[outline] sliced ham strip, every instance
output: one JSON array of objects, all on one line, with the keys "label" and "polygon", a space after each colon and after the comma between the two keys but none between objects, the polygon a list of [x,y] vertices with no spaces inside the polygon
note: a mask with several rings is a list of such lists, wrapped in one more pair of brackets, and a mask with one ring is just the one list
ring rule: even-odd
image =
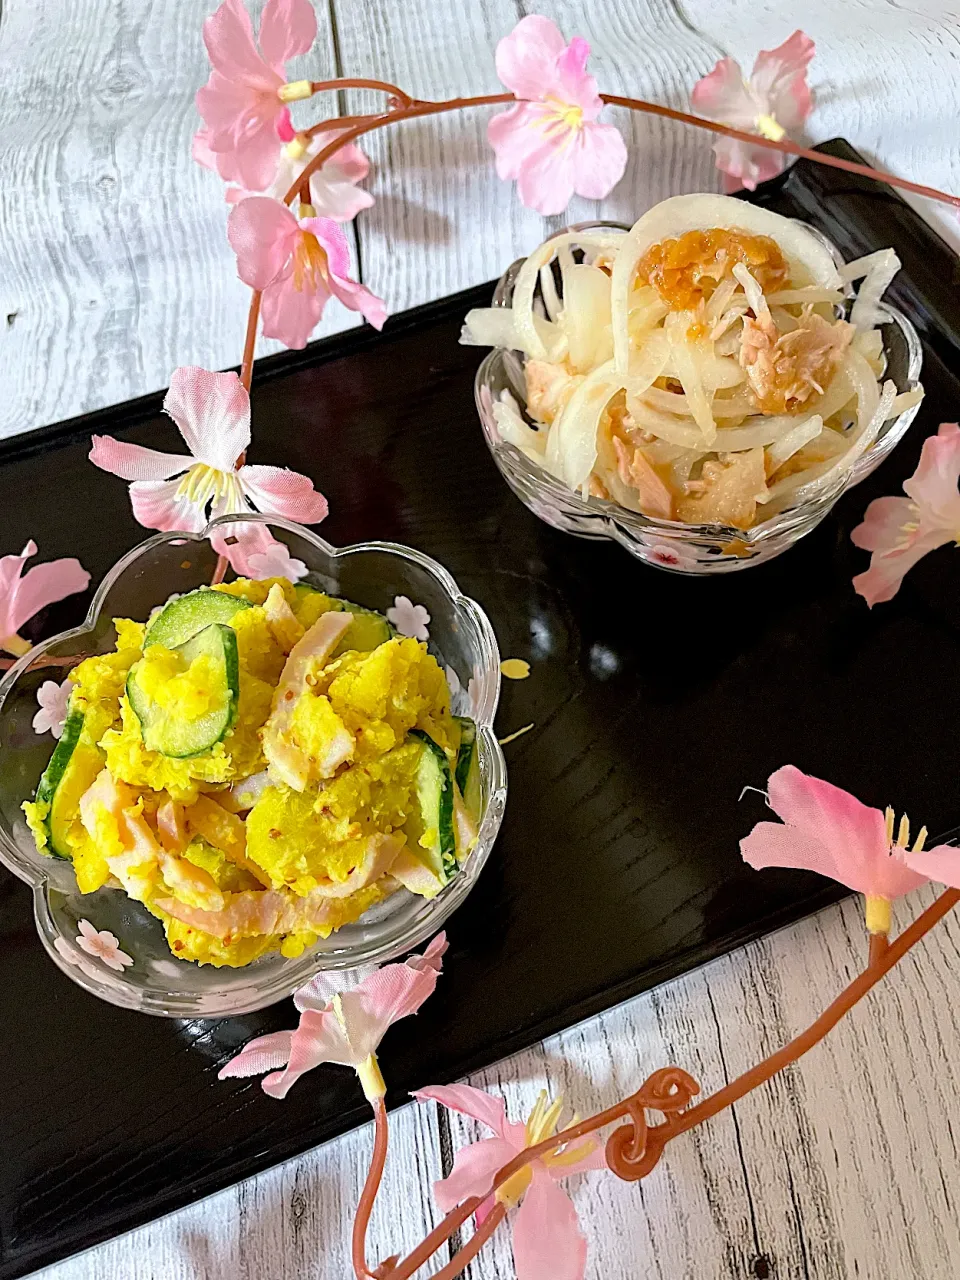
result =
[{"label": "sliced ham strip", "polygon": [[189,907],[174,899],[158,899],[157,905],[173,917],[190,926],[222,939],[292,933],[335,922],[338,917],[335,902],[364,887],[391,868],[404,843],[402,835],[390,834],[370,837],[368,854],[354,873],[333,892],[325,885],[319,886],[301,898],[285,890],[246,891],[225,895],[227,904],[222,911],[205,911]]}]

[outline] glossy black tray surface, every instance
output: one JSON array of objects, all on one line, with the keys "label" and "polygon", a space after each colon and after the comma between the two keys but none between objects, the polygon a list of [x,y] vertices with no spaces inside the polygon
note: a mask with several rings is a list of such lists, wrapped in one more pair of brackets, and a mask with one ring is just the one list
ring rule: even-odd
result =
[{"label": "glossy black tray surface", "polygon": [[[502,835],[472,897],[450,921],[446,973],[421,1014],[390,1032],[383,1051],[396,1102],[416,1086],[454,1079],[826,904],[839,892],[815,877],[790,872],[757,874],[742,866],[737,841],[763,813],[759,797],[738,795],[788,761],[944,831],[957,821],[954,766],[960,709],[960,558],[946,549],[916,568],[895,601],[870,612],[849,583],[867,561],[847,537],[871,498],[895,491],[915,467],[923,437],[960,412],[957,260],[941,239],[888,188],[803,162],[754,198],[821,227],[849,257],[892,243],[905,263],[893,294],[925,339],[927,400],[906,438],[875,476],[847,496],[817,530],[778,560],[731,576],[691,580],[644,567],[613,544],[580,541],[541,524],[510,494],[487,454],[473,404],[473,376],[482,352],[456,345],[462,314],[490,297],[490,285],[391,320],[383,336],[356,333],[264,362],[255,382],[253,460],[288,465],[312,475],[332,506],[323,533],[336,544],[377,537],[412,544],[437,558],[490,613],[504,654],[531,662],[530,679],[505,683],[498,723],[502,736],[532,722],[535,728],[507,747],[510,794]],[[0,1053],[5,1075],[0,1115],[0,1280],[8,1280],[162,1214],[342,1133],[368,1117],[351,1073],[322,1067],[280,1103],[263,1096],[257,1081],[217,1082],[217,1067],[253,1035],[294,1025],[293,1004],[221,1022],[161,1020],[113,1008],[80,991],[50,963],[36,938],[27,888],[0,867]],[[154,396],[0,445],[0,549],[9,554],[34,536],[45,558],[77,554],[96,580],[143,535],[129,512],[125,485],[85,461],[91,432],[106,432],[166,450],[180,447]],[[36,620],[38,636],[79,621],[86,602],[74,598]]]}]

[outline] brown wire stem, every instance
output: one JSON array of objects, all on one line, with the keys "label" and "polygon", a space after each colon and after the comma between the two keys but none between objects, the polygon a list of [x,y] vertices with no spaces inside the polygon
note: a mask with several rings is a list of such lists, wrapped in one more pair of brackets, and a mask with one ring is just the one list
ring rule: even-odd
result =
[{"label": "brown wire stem", "polygon": [[349,88],[364,88],[383,92],[394,98],[404,107],[408,106],[414,101],[406,92],[397,86],[387,82],[375,79],[348,77],[310,83],[313,94],[330,90],[338,91]]},{"label": "brown wire stem", "polygon": [[375,1137],[371,1163],[358,1205],[352,1233],[352,1262],[356,1280],[369,1280],[372,1274],[366,1265],[366,1239],[370,1218],[383,1176],[388,1148],[388,1127],[386,1110],[383,1097],[372,1103],[375,1121]]}]

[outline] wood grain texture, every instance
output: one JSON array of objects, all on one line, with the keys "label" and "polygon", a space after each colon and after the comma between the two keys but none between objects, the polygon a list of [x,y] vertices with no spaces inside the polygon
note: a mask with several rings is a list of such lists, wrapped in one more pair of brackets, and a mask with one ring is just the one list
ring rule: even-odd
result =
[{"label": "wood grain texture", "polygon": [[[229,366],[238,359],[246,302],[225,239],[220,183],[188,160],[195,91],[206,75],[199,30],[207,0],[5,0],[0,27],[0,339],[0,436],[163,386],[177,363]],[[952,916],[808,1059],[716,1120],[672,1145],[660,1167],[639,1187],[593,1173],[572,1188],[590,1240],[589,1277],[607,1280],[723,1280],[767,1275],[778,1280],[948,1280],[958,1272],[960,1159],[953,1113],[960,1027],[953,994],[960,957],[960,921]],[[813,79],[819,97],[810,137],[845,135],[882,165],[951,190],[960,189],[960,155],[956,146],[960,28],[954,9],[943,4],[808,0],[801,13],[781,0],[618,1],[602,6],[550,1],[537,9],[590,36],[601,86],[683,106],[689,86],[725,51],[748,63],[756,49],[777,44],[800,22],[819,44]],[[608,1104],[667,1061],[685,1066],[710,1092],[808,1024],[864,961],[864,938],[857,905],[849,902],[571,1030],[473,1080],[504,1093],[512,1116],[524,1114],[541,1088],[563,1092],[582,1114]],[[367,1129],[41,1274],[49,1280],[339,1280],[348,1274],[348,1225],[372,1139]],[[369,142],[377,206],[358,223],[363,278],[399,309],[494,275],[556,225],[522,209],[490,166],[481,116],[402,126]],[[484,0],[457,13],[435,0],[338,0],[320,9],[321,36],[308,64],[312,74],[390,74],[421,96],[488,91],[495,85],[492,48],[521,12],[505,0]],[[432,1221],[428,1187],[474,1127],[414,1105],[394,1116],[385,1197],[372,1231],[372,1257],[411,1247]],[[706,138],[668,124],[631,116],[631,165],[623,184],[602,207],[579,201],[568,220],[602,216],[625,219],[667,193],[716,186]],[[509,1236],[502,1234],[470,1271],[471,1280],[510,1277]],[[951,213],[926,210],[954,242],[960,241]],[[901,921],[917,913],[932,895],[923,891],[900,908]],[[324,332],[353,322],[331,308]]]}]

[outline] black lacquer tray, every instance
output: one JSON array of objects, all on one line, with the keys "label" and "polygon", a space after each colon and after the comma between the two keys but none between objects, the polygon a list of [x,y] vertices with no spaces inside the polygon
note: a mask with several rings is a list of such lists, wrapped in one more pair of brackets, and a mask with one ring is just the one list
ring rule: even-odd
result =
[{"label": "black lacquer tray", "polygon": [[[752,872],[741,864],[737,841],[763,813],[757,796],[737,802],[742,788],[790,761],[943,831],[957,822],[955,759],[960,707],[960,558],[944,549],[917,567],[894,602],[869,612],[849,583],[867,560],[847,538],[871,498],[894,491],[915,467],[923,437],[960,413],[960,323],[957,260],[941,239],[890,189],[803,161],[753,198],[820,226],[849,257],[892,243],[905,264],[892,293],[924,337],[927,399],[907,437],[875,476],[847,496],[816,531],[773,563],[721,578],[686,579],[644,567],[613,544],[579,541],[544,526],[509,493],[487,453],[474,409],[472,382],[481,352],[456,345],[462,313],[490,298],[489,285],[391,320],[383,336],[355,333],[262,363],[254,390],[254,458],[307,471],[331,500],[324,535],[336,543],[380,537],[413,544],[440,560],[492,617],[504,655],[529,659],[530,679],[505,685],[498,722],[502,736],[533,721],[533,730],[506,748],[511,792],[502,834],[473,896],[448,924],[451,947],[442,981],[419,1017],[392,1030],[383,1049],[398,1103],[407,1089],[460,1076],[836,899],[839,891],[810,875]],[[292,1004],[218,1023],[161,1020],[107,1006],[73,986],[48,960],[35,934],[28,889],[0,867],[0,1054],[5,1076],[0,1115],[0,1279],[7,1280],[166,1212],[324,1141],[368,1118],[351,1073],[321,1068],[282,1104],[263,1096],[257,1082],[218,1083],[217,1066],[253,1035],[293,1025]],[[91,432],[107,432],[166,450],[179,447],[153,396],[0,445],[0,548],[9,553],[34,536],[45,558],[77,554],[97,579],[143,534],[130,516],[124,484],[85,461]],[[79,621],[85,602],[72,599],[36,620],[44,634]],[[823,149],[853,157],[845,143]]]}]

